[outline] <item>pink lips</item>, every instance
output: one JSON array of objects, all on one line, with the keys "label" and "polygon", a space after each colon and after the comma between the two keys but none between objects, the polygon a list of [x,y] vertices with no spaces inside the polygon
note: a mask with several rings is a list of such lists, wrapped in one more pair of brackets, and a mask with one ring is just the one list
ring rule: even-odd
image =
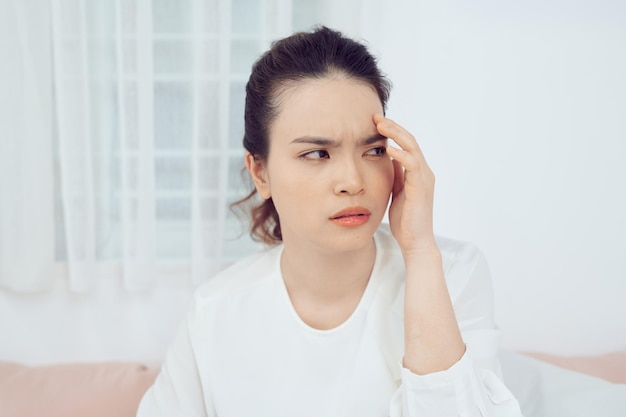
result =
[{"label": "pink lips", "polygon": [[343,227],[354,227],[359,226],[364,224],[368,221],[371,214],[370,211],[362,207],[354,206],[356,207],[349,207],[338,212],[334,214],[329,219],[336,224]]}]

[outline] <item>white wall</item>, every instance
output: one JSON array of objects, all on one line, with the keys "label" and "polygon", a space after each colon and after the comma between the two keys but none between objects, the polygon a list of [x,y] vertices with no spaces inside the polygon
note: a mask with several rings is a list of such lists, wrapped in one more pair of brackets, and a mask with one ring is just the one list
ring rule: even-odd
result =
[{"label": "white wall", "polygon": [[[397,0],[388,0],[381,7],[349,11],[358,1],[333,2],[344,9],[323,23],[366,37],[395,84],[389,114],[415,133],[437,175],[436,230],[441,234],[477,242],[490,260],[496,293],[497,320],[504,332],[504,347],[565,353],[593,353],[626,348],[626,193],[626,70],[626,3],[604,0],[583,2],[423,0],[419,5]],[[104,282],[97,294],[68,294],[65,282],[47,294],[19,295],[0,292],[0,359],[34,363],[75,360],[159,360],[187,305],[190,289],[166,285],[149,294],[125,294],[114,281]]]},{"label": "white wall", "polygon": [[188,308],[192,291],[191,287],[166,279],[160,280],[158,287],[149,292],[132,293],[125,290],[121,281],[114,276],[108,277],[103,275],[96,289],[89,293],[77,293],[68,291],[68,282],[60,281],[51,290],[40,293],[14,293],[10,291],[0,291],[0,361],[16,361],[33,365],[64,362],[103,361],[137,361],[153,364],[160,363],[165,356],[166,351]]},{"label": "white wall", "polygon": [[381,57],[381,64],[394,83],[389,114],[415,133],[437,177],[436,226],[438,233],[476,242],[488,256],[494,279],[497,320],[504,333],[504,347],[574,354],[593,353],[626,348],[626,141],[626,3],[612,0],[580,1],[423,0],[418,4],[389,0],[376,13],[379,25],[366,18],[356,29]]}]

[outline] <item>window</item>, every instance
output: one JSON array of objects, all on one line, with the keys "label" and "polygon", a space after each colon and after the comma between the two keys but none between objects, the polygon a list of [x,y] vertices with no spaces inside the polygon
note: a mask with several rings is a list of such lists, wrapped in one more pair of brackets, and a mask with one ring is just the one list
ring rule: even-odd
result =
[{"label": "window", "polygon": [[130,287],[141,287],[150,274],[173,276],[190,273],[199,280],[258,248],[227,205],[248,193],[248,185],[242,182],[243,154],[242,142],[245,87],[252,62],[268,47],[270,42],[291,32],[292,14],[291,0],[137,0],[110,2],[58,1],[53,2],[53,36],[55,111],[55,227],[56,260],[68,264],[71,280],[81,287],[104,265],[119,267]]}]

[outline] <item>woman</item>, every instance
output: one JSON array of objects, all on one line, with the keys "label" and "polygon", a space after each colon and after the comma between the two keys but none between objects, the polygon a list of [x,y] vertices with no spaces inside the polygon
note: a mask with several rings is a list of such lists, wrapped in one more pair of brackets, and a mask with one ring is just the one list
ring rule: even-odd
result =
[{"label": "woman", "polygon": [[[519,405],[498,377],[497,334],[493,321],[489,275],[483,256],[471,245],[434,237],[432,221],[434,178],[412,134],[383,115],[390,87],[365,47],[323,26],[310,33],[299,33],[277,42],[255,63],[248,83],[245,113],[245,163],[256,189],[263,202],[252,210],[253,234],[273,246],[266,251],[251,256],[218,275],[198,290],[186,321],[173,343],[158,379],[142,400],[139,416],[456,416],[520,416]],[[380,226],[391,195],[388,226]],[[388,146],[387,138],[393,139],[401,149]]]}]

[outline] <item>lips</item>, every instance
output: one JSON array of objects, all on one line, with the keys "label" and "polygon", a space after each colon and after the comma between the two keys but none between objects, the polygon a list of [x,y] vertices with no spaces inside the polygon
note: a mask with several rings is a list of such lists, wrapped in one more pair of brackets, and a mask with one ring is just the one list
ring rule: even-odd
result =
[{"label": "lips", "polygon": [[337,219],[346,217],[359,216],[368,216],[371,214],[370,211],[362,207],[349,207],[347,208],[342,210],[338,212],[331,216],[331,219]]},{"label": "lips", "polygon": [[338,212],[332,215],[329,219],[339,226],[348,227],[352,227],[359,226],[367,222],[371,214],[371,212],[365,208],[356,206],[357,207],[349,207]]}]

